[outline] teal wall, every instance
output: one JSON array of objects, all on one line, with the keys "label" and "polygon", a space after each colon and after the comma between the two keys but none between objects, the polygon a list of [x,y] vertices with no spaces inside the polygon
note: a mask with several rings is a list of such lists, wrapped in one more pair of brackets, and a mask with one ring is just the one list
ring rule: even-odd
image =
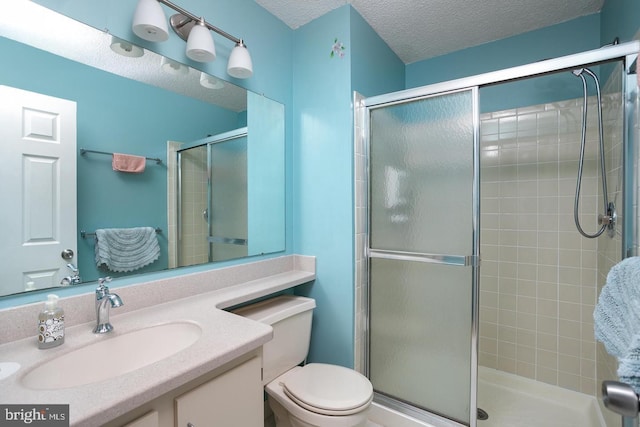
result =
[{"label": "teal wall", "polygon": [[[593,14],[559,24],[433,58],[407,65],[406,82],[407,88],[417,87],[430,84],[503,69],[598,48],[600,47],[600,14]],[[481,112],[492,111],[579,97],[582,93],[581,80],[567,73],[483,88],[480,93],[480,104]]]},{"label": "teal wall", "polygon": [[[632,40],[640,27],[640,3],[636,0],[606,0],[602,12],[581,17],[558,24],[504,39],[461,50],[437,57],[406,65],[406,88],[412,88],[517,66],[549,58],[553,58],[594,49],[610,43],[617,37],[623,42]],[[480,93],[480,104],[482,112],[498,110],[574,98],[582,97],[582,88],[580,80],[570,74],[563,73],[519,82],[483,88]],[[601,76],[601,80],[605,81],[612,67],[593,67],[593,70]]]},{"label": "teal wall", "polygon": [[351,8],[350,18],[351,32],[351,79],[352,89],[367,97],[398,91],[405,88],[405,65],[369,25],[355,9]]},{"label": "teal wall", "polygon": [[[296,30],[294,46],[294,163],[294,231],[294,252],[302,254],[315,255],[317,259],[317,279],[313,285],[302,287],[298,292],[316,299],[317,307],[314,314],[314,324],[309,360],[353,366],[354,277],[353,170],[353,127],[352,94],[354,90],[369,96],[403,89],[404,83],[404,65],[352,7],[347,5],[333,11]],[[344,57],[330,55],[335,39],[344,46]]]},{"label": "teal wall", "polygon": [[285,247],[285,205],[284,194],[282,190],[285,186],[285,173],[284,168],[285,148],[283,144],[285,123],[284,118],[284,105],[252,92],[248,92],[247,97],[248,125],[247,166],[248,253],[252,255],[273,252]]},{"label": "teal wall", "polygon": [[444,55],[406,65],[406,87],[411,88],[498,70],[579,52],[596,48],[600,46],[600,29],[599,14],[593,14],[559,24],[496,41],[457,51]]},{"label": "teal wall", "polygon": [[601,28],[600,32],[602,45],[610,43],[618,36],[621,42],[626,42],[634,39],[640,28],[640,1],[636,0],[605,0],[604,5],[601,11]]},{"label": "teal wall", "polygon": [[[309,359],[348,366],[353,364],[353,235],[351,174],[352,168],[351,70],[350,7],[344,6],[331,12],[296,30],[295,35],[293,64],[294,122],[293,172],[294,180],[294,252],[317,257],[317,277],[314,284],[301,289],[300,293],[315,298],[317,307],[314,313],[312,339]],[[344,57],[330,56],[335,38],[346,46]]]}]

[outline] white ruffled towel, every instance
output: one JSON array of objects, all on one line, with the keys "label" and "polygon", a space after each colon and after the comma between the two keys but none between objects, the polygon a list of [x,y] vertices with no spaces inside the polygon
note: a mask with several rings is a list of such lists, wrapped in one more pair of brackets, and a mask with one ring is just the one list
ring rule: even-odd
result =
[{"label": "white ruffled towel", "polygon": [[619,364],[617,373],[621,381],[627,383],[633,387],[636,393],[640,393],[640,257],[631,257],[622,261],[613,267],[608,274],[606,283],[601,292],[594,313],[595,338],[603,343],[608,353],[618,358]]},{"label": "white ruffled towel", "polygon": [[151,227],[137,227],[133,228],[122,228],[96,229],[95,258],[96,264],[98,268],[103,267],[115,272],[127,272],[139,269],[156,261],[160,255],[160,250],[156,230]]}]

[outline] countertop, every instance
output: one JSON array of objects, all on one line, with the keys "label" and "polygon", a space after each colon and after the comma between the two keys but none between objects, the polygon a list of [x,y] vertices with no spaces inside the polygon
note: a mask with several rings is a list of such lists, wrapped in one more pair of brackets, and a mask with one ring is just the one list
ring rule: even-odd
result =
[{"label": "countertop", "polygon": [[[70,425],[87,426],[99,426],[256,349],[272,338],[272,327],[233,314],[222,309],[312,281],[315,277],[315,272],[292,270],[207,292],[119,314],[117,309],[111,309],[111,322],[115,329],[110,333],[99,335],[91,333],[96,321],[67,327],[63,345],[48,350],[39,350],[34,336],[0,345],[0,362],[18,362],[22,366],[18,371],[7,378],[0,380],[0,404],[70,404]],[[21,380],[31,369],[56,357],[101,340],[105,340],[142,328],[175,321],[188,321],[197,323],[202,329],[202,335],[194,344],[162,360],[108,380],[76,387],[52,390],[33,390],[22,385]]]}]

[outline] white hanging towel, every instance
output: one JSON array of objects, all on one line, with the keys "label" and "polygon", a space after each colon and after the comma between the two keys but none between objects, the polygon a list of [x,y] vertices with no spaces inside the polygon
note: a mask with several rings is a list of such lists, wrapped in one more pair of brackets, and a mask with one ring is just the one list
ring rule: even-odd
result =
[{"label": "white hanging towel", "polygon": [[98,268],[105,267],[114,272],[127,272],[139,269],[156,261],[160,255],[160,250],[156,230],[151,227],[137,227],[133,228],[122,228],[96,229],[95,260]]}]

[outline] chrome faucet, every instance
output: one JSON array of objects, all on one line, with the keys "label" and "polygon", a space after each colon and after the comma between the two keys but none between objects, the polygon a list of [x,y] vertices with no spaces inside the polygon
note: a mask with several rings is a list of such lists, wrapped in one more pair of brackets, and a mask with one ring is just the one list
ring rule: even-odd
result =
[{"label": "chrome faucet", "polygon": [[98,281],[99,285],[96,290],[96,299],[95,303],[97,320],[97,324],[93,331],[95,333],[100,334],[107,333],[113,330],[113,326],[109,323],[109,313],[110,307],[119,307],[124,304],[120,297],[117,294],[111,293],[105,283],[111,281],[110,276],[105,278],[99,278]]},{"label": "chrome faucet", "polygon": [[62,286],[77,285],[81,283],[81,278],[79,274],[79,270],[76,266],[71,263],[67,263],[67,267],[71,270],[72,274],[62,279],[60,283]]}]

